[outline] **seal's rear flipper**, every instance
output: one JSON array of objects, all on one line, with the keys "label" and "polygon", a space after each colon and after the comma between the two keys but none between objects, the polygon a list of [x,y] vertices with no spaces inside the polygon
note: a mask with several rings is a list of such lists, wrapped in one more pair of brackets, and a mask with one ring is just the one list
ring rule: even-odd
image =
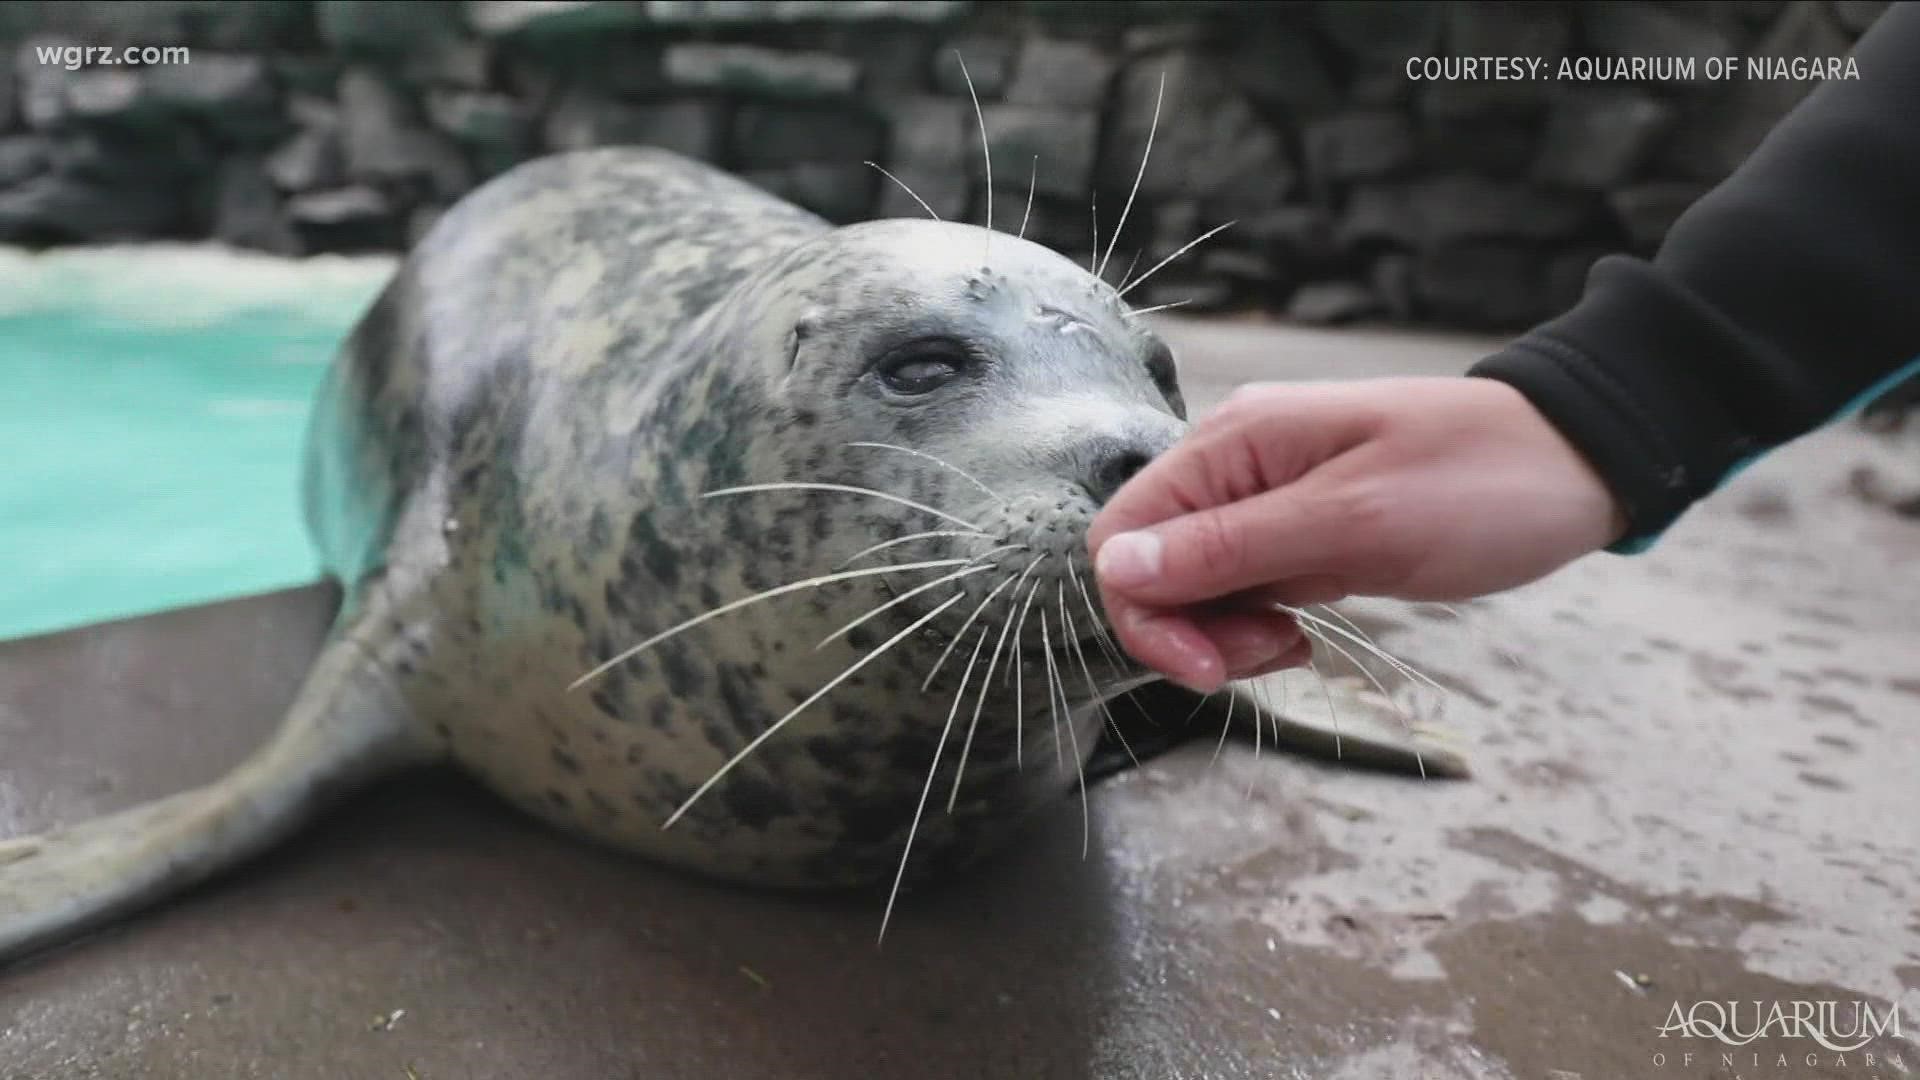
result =
[{"label": "seal's rear flipper", "polygon": [[400,696],[368,647],[349,633],[336,631],[322,650],[281,727],[266,746],[228,775],[209,785],[36,836],[0,840],[0,964],[66,942],[176,894],[268,848],[303,823],[332,795],[425,756],[411,737]]},{"label": "seal's rear flipper", "polygon": [[[1353,679],[1328,675],[1324,686],[1305,675],[1292,674],[1242,683],[1206,699],[1168,682],[1151,684],[1108,702],[1113,721],[1087,767],[1088,782],[1125,771],[1191,741],[1218,741],[1224,724],[1231,724],[1231,737],[1243,744],[1253,743],[1256,702],[1262,726],[1259,740],[1266,746],[1359,768],[1440,779],[1463,779],[1472,775],[1466,757],[1437,730],[1415,726],[1411,731],[1403,717]],[[1111,728],[1118,725],[1124,746]]]}]

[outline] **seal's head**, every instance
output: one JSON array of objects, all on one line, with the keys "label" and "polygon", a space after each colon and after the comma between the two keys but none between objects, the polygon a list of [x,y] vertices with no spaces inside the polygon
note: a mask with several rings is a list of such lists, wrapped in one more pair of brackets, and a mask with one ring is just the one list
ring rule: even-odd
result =
[{"label": "seal's head", "polygon": [[[1157,678],[1111,648],[1087,564],[1086,531],[1102,506],[1135,472],[1185,433],[1184,408],[1169,348],[1133,317],[1111,285],[1043,246],[971,226],[885,220],[824,231],[798,242],[710,299],[658,369],[640,425],[649,441],[631,467],[642,479],[643,511],[607,515],[633,523],[607,589],[623,613],[604,636],[644,638],[666,684],[633,680],[667,718],[685,717],[690,764],[663,782],[661,802],[692,808],[677,829],[711,863],[713,850],[739,850],[752,878],[847,883],[873,880],[898,866],[907,834],[947,866],[995,849],[1024,809],[1055,799],[1095,747],[1104,699]],[[1025,767],[1023,746],[1045,737],[1059,771]],[[664,572],[701,566],[700,589],[674,588]],[[622,677],[599,687],[622,716]],[[930,819],[921,813],[937,785],[948,810]],[[728,792],[702,803],[702,793],[724,780]],[[756,828],[740,822],[763,811],[773,816]]]},{"label": "seal's head", "polygon": [[753,310],[752,322],[738,330],[758,337],[742,354],[779,358],[762,401],[780,412],[777,478],[857,486],[911,500],[948,516],[902,513],[901,506],[849,500],[842,523],[872,526],[836,530],[835,565],[874,545],[923,532],[935,533],[862,556],[870,564],[888,558],[979,557],[978,571],[900,602],[897,616],[920,614],[962,590],[967,596],[933,624],[935,636],[951,636],[994,590],[1053,601],[1064,591],[1080,618],[1072,636],[1085,641],[1093,632],[1085,535],[1096,512],[1125,481],[1185,432],[1185,409],[1170,349],[1134,317],[1111,285],[1044,246],[969,225],[891,219],[839,228],[799,247],[746,283],[729,307]]}]

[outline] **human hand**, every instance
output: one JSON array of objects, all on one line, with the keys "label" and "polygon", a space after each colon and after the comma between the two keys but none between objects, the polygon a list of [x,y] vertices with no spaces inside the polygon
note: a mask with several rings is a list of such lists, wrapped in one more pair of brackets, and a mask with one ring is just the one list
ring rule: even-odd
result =
[{"label": "human hand", "polygon": [[1274,605],[1306,606],[1358,595],[1425,601],[1462,599],[1520,586],[1621,538],[1627,523],[1614,497],[1588,461],[1515,388],[1485,378],[1400,378],[1320,384],[1242,386],[1173,448],[1149,464],[1110,499],[1090,528],[1089,544],[1104,605],[1121,643],[1138,661],[1193,689],[1210,693],[1227,681],[1303,664],[1310,653],[1297,625]]}]

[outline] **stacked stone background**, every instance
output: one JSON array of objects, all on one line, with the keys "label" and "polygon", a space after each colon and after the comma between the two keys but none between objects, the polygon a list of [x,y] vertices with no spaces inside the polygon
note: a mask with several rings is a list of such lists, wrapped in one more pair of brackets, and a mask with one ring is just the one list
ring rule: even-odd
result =
[{"label": "stacked stone background", "polygon": [[[605,144],[655,145],[714,162],[839,222],[926,212],[865,162],[885,165],[944,218],[984,221],[987,180],[967,77],[978,93],[992,150],[995,226],[1016,230],[1035,188],[1026,234],[1082,261],[1107,238],[1129,193],[1164,77],[1165,97],[1152,158],[1108,274],[1150,265],[1216,224],[1236,223],[1129,295],[1136,303],[1259,308],[1319,322],[1364,319],[1478,328],[1521,327],[1571,300],[1593,259],[1610,251],[1651,252],[1678,211],[1734,168],[1811,82],[1412,82],[1404,72],[1408,56],[1840,57],[1885,5],[1877,2],[1287,2],[991,3],[804,0],[477,2],[348,0],[106,3],[10,1],[0,12],[0,242],[35,245],[199,236],[286,254],[401,249],[475,184],[537,154]],[[187,65],[70,69],[38,61],[40,46],[190,46]]]}]

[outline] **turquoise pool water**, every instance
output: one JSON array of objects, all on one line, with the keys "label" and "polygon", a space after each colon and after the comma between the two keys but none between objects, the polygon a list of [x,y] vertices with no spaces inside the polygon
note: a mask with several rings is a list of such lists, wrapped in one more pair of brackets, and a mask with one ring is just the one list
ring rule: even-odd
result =
[{"label": "turquoise pool water", "polygon": [[308,405],[334,349],[383,280],[376,268],[320,279],[318,270],[198,252],[127,252],[35,260],[18,257],[0,269],[0,640],[303,583],[316,577],[317,563],[303,530],[297,492]]}]

